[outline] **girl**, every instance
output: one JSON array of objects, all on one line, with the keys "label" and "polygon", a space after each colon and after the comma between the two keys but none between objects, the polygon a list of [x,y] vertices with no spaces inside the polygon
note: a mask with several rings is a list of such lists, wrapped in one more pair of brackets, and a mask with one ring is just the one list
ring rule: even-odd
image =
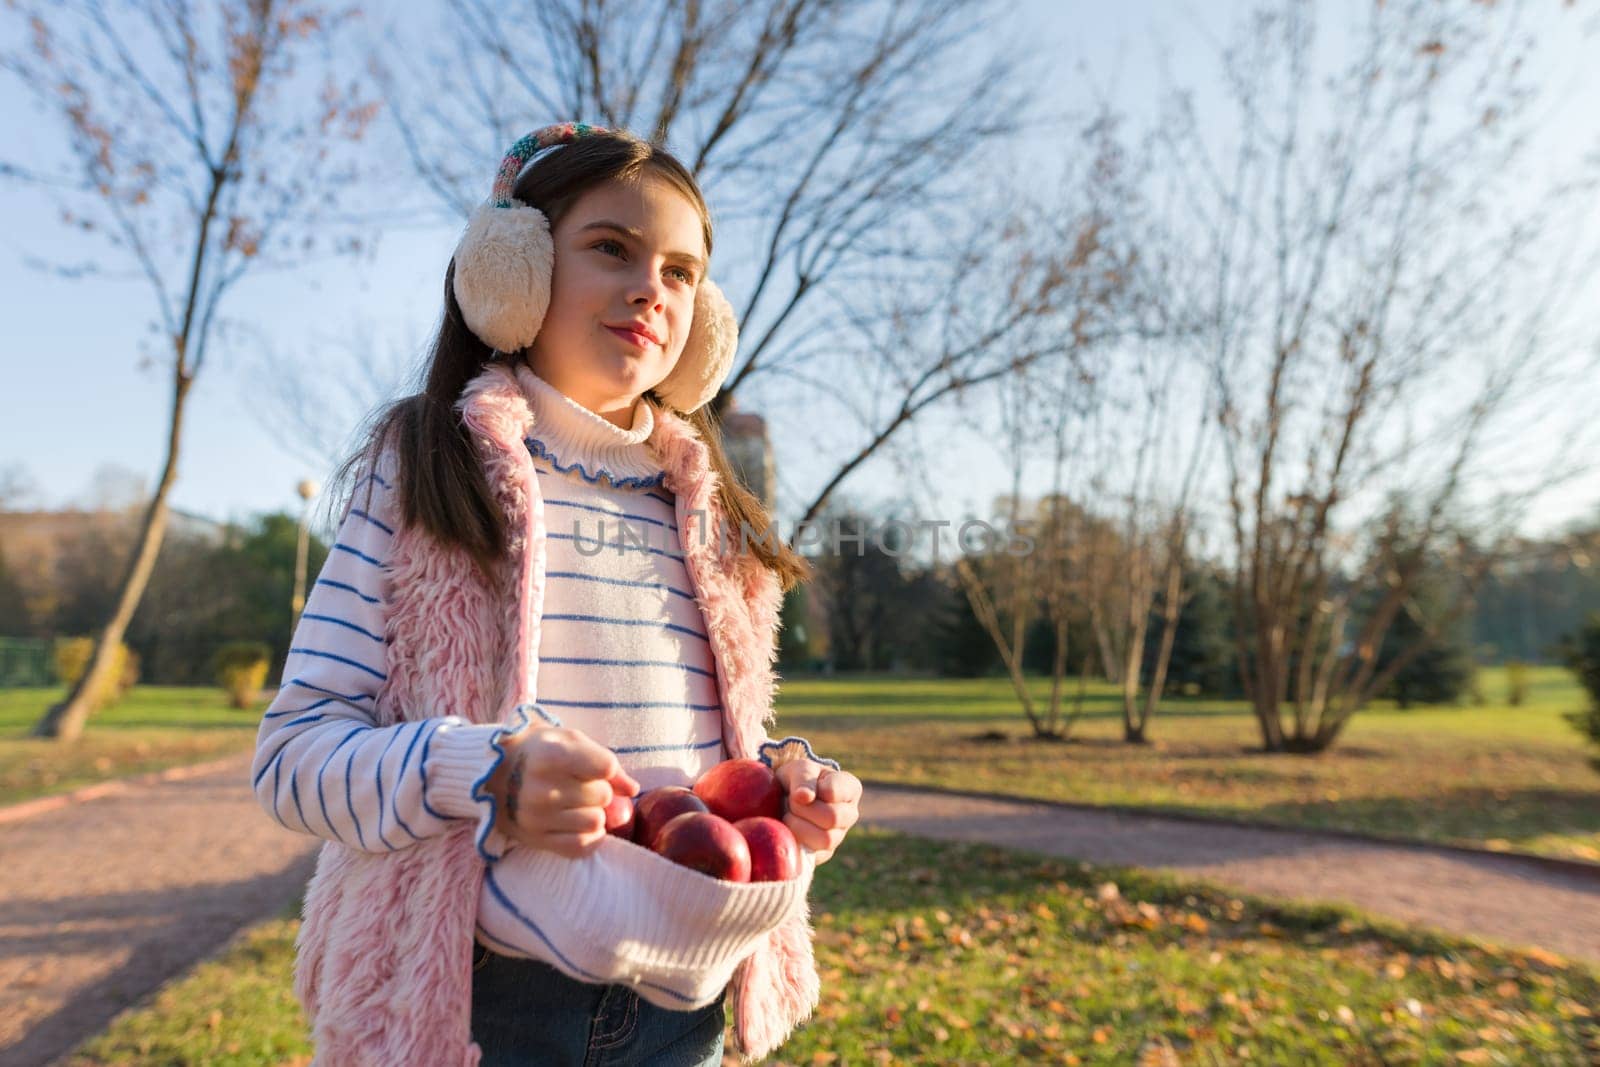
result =
[{"label": "girl", "polygon": [[[675,1011],[668,982],[647,993],[607,979],[606,930],[590,930],[616,901],[584,898],[583,918],[569,924],[540,923],[542,903],[608,883],[568,881],[622,844],[607,840],[604,809],[618,793],[692,781],[725,757],[759,757],[774,767],[789,793],[786,822],[817,863],[829,858],[857,817],[861,783],[796,737],[769,742],[776,624],[782,591],[805,577],[805,563],[783,544],[738,538],[740,528],[764,531],[768,516],[731,475],[706,405],[728,373],[737,336],[730,308],[705,273],[713,233],[695,180],[671,154],[623,133],[571,123],[530,133],[502,163],[492,200],[476,212],[446,273],[445,310],[422,392],[387,409],[343,474],[358,478],[335,544],[296,628],[280,691],[262,722],[251,776],[260,804],[284,826],[327,838],[305,901],[294,985],[313,1027],[319,1065],[720,1063],[724,1002]],[[778,1046],[819,997],[803,906],[744,957],[730,983],[739,1051],[756,1059]],[[541,850],[548,878],[518,900],[493,874],[509,850]],[[702,957],[718,931],[686,926],[650,948],[669,970]]]}]

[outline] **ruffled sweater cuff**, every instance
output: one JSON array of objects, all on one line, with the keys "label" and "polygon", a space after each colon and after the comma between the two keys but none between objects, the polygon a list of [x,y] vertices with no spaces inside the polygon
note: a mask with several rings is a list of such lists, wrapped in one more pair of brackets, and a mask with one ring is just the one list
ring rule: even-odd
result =
[{"label": "ruffled sweater cuff", "polygon": [[789,763],[801,760],[808,760],[837,771],[842,769],[837,761],[816,755],[807,739],[796,736],[790,736],[777,740],[770,740],[758,746],[757,757],[776,772]]},{"label": "ruffled sweater cuff", "polygon": [[493,832],[494,810],[493,800],[486,791],[486,784],[503,755],[496,741],[505,728],[499,724],[473,724],[452,718],[431,735],[424,757],[426,797],[430,806],[444,817],[476,820],[478,827],[475,838],[485,859],[496,858],[504,849],[503,836]]}]

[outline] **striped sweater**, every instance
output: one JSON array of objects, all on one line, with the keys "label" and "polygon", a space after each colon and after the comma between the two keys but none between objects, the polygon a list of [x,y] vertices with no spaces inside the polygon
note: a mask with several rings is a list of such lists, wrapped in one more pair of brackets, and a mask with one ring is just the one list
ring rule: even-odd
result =
[{"label": "striped sweater", "polygon": [[[691,782],[723,757],[715,666],[683,559],[672,498],[645,443],[654,427],[649,404],[636,405],[634,427],[623,431],[530,375],[536,430],[528,441],[546,507],[546,594],[538,655],[540,706],[547,720],[580,730],[616,751],[623,766],[646,788]],[[390,851],[446,831],[456,818],[476,819],[486,859],[497,855],[504,843],[491,829],[491,804],[473,796],[493,767],[496,726],[476,725],[450,715],[379,728],[371,711],[385,674],[386,552],[400,518],[392,466],[385,465],[357,489],[324,568],[313,586],[293,638],[280,691],[262,719],[251,776],[260,802],[282,825],[371,852]]]}]

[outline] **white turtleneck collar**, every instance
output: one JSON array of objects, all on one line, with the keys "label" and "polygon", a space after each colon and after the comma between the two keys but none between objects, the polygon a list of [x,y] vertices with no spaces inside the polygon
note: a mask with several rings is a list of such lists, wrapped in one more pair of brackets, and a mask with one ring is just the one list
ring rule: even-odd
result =
[{"label": "white turtleneck collar", "polygon": [[529,434],[530,445],[563,472],[571,470],[592,481],[604,474],[616,486],[637,487],[661,482],[662,467],[646,444],[654,429],[653,406],[641,398],[634,403],[632,426],[625,430],[566,396],[530,370],[520,376],[535,418]]}]

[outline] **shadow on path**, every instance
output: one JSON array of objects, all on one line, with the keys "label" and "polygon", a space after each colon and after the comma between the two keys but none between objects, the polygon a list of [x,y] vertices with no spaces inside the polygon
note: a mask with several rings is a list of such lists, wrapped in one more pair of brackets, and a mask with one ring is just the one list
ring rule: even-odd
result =
[{"label": "shadow on path", "polygon": [[223,947],[241,928],[281,913],[303,888],[313,868],[317,840],[283,830],[258,808],[246,780],[249,756],[219,771],[186,781],[154,783],[0,827],[0,1054],[2,1067],[31,1067],[52,1062],[104,1028],[118,1014]]},{"label": "shadow on path", "polygon": [[968,841],[1107,864],[1144,867],[1194,875],[1263,896],[1346,903],[1391,918],[1510,945],[1533,946],[1600,964],[1600,870],[1566,869],[1510,856],[1474,855],[1422,846],[1380,844],[1317,832],[1234,826],[1152,815],[1082,809],[869,783],[861,810],[863,823],[939,839]]}]

